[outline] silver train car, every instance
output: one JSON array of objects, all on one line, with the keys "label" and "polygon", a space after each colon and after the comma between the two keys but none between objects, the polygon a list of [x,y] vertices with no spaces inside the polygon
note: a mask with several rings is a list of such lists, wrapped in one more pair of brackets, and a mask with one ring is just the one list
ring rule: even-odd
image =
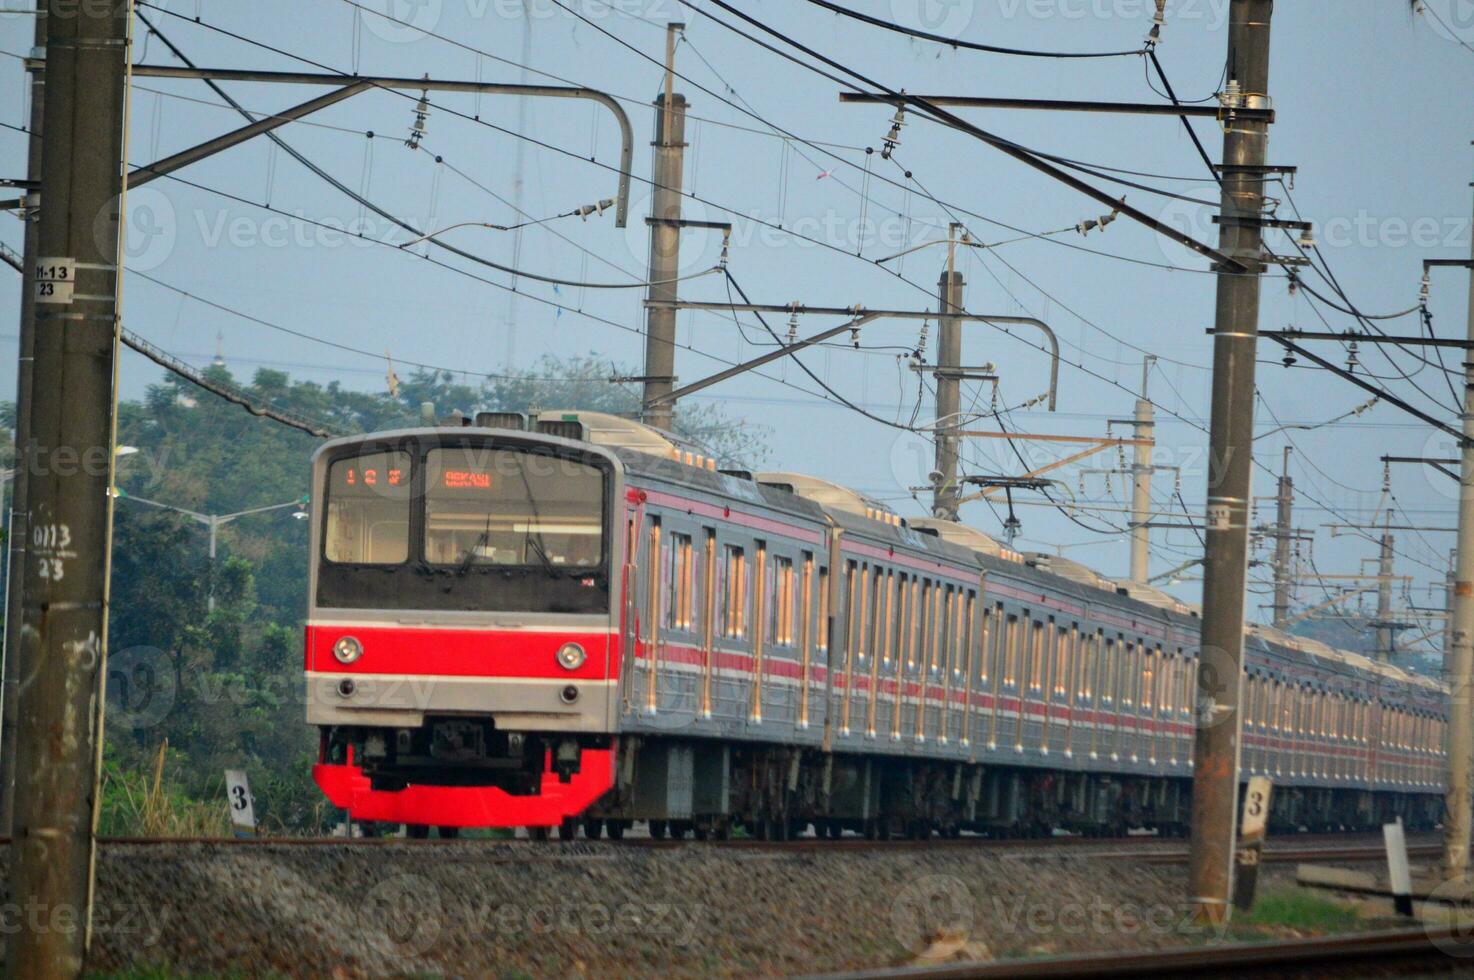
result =
[{"label": "silver train car", "polygon": [[[805,474],[721,472],[696,449],[641,424],[592,412],[543,412],[534,417],[480,417],[478,424],[340,439],[319,451],[314,474],[313,594],[308,630],[309,721],[323,729],[318,784],[354,817],[428,827],[513,826],[619,836],[633,821],[647,821],[652,835],[726,836],[736,825],[761,838],[852,831],[875,837],[983,832],[997,835],[1120,834],[1137,827],[1184,834],[1188,823],[1199,664],[1197,611],[1152,588],[1113,582],[1068,559],[1014,552],[966,525],[902,517],[850,490]],[[1447,693],[1435,683],[1304,638],[1249,627],[1240,682],[1243,777],[1266,773],[1277,783],[1271,822],[1278,829],[1371,828],[1397,815],[1414,828],[1441,818]],[[335,489],[347,507],[353,491],[332,481],[343,460],[380,459],[391,443],[405,472],[403,568],[364,567],[329,557],[368,525],[333,524]],[[602,503],[572,510],[558,484],[476,477],[478,459],[518,453],[575,461],[601,474]],[[396,678],[420,684],[415,700],[362,693],[366,677],[380,689]],[[450,598],[469,567],[486,574],[479,600]],[[491,534],[509,543],[485,563],[479,556]],[[347,636],[364,650],[347,662],[335,653]],[[436,504],[453,474],[456,506]],[[435,459],[458,446],[454,471]],[[475,537],[464,557],[448,541]]]}]

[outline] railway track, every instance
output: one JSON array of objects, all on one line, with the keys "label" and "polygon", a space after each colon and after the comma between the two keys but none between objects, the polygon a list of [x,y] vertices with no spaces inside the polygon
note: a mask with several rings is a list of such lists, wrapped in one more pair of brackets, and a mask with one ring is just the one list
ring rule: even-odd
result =
[{"label": "railway track", "polygon": [[1114,952],[1035,959],[890,968],[826,975],[823,980],[923,980],[951,980],[955,978],[1064,978],[1149,977],[1153,976],[1236,977],[1262,973],[1278,977],[1314,977],[1467,975],[1474,962],[1474,939],[1466,934],[1419,928],[1298,940],[1217,945],[1145,952]]},{"label": "railway track", "polygon": [[[1147,864],[1179,864],[1188,862],[1188,847],[1177,839],[1146,836],[1112,838],[1062,837],[1049,839],[964,837],[952,839],[872,841],[858,837],[833,840],[806,837],[782,843],[749,839],[701,842],[631,838],[618,842],[576,840],[539,842],[520,839],[440,839],[300,837],[272,838],[193,838],[99,837],[101,846],[179,847],[192,846],[258,848],[482,848],[529,859],[607,854],[622,848],[678,851],[682,849],[743,850],[783,853],[841,853],[965,850],[969,849],[1037,856],[1063,852],[1082,858],[1132,860]],[[1340,861],[1347,862],[1381,861],[1386,856],[1379,837],[1372,835],[1306,835],[1269,842],[1262,859],[1268,863]],[[1413,860],[1436,857],[1441,851],[1441,843],[1431,835],[1409,840],[1408,854]],[[9,838],[0,837],[0,847],[10,843]]]}]

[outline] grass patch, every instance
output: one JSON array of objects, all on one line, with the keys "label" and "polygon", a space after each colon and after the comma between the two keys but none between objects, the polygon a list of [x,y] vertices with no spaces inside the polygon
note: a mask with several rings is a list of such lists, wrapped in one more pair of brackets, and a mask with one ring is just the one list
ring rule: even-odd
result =
[{"label": "grass patch", "polygon": [[1231,932],[1249,937],[1290,933],[1317,935],[1350,931],[1364,925],[1355,910],[1332,899],[1301,888],[1289,887],[1272,890],[1258,898],[1251,912],[1236,914],[1232,922]]}]

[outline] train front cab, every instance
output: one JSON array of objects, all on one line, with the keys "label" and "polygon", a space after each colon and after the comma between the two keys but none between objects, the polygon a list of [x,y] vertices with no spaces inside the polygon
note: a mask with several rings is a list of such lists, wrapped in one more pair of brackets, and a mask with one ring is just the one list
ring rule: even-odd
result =
[{"label": "train front cab", "polygon": [[614,533],[623,470],[611,452],[548,435],[469,427],[405,430],[328,443],[314,456],[310,604],[306,637],[307,721],[320,730],[320,755],[313,777],[328,799],[355,820],[445,827],[555,827],[582,812],[613,785],[619,646],[620,536]]}]

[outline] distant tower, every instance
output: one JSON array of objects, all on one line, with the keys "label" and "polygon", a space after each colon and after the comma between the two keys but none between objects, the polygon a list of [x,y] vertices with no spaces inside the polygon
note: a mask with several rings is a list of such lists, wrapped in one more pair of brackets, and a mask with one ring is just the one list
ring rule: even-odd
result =
[{"label": "distant tower", "polygon": [[226,367],[226,362],[223,355],[223,331],[217,331],[217,346],[215,356],[211,363],[211,367],[222,368]]}]

